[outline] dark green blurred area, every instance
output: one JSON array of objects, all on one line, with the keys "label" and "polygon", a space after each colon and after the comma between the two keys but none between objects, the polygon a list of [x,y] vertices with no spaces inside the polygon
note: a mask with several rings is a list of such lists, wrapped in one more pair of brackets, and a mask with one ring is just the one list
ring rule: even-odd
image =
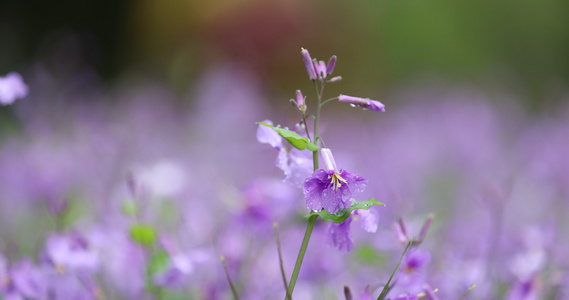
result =
[{"label": "dark green blurred area", "polygon": [[532,1],[449,0],[295,1],[268,2],[259,0],[225,1],[192,1],[176,0],[154,1],[23,1],[7,0],[0,5],[0,75],[13,70],[20,71],[33,62],[45,60],[67,35],[77,35],[81,43],[81,56],[87,65],[93,68],[111,85],[126,74],[144,72],[165,80],[179,91],[187,89],[193,80],[214,64],[238,61],[257,72],[272,92],[277,94],[307,86],[299,51],[301,46],[309,49],[313,57],[326,60],[333,54],[338,55],[337,73],[345,77],[340,89],[347,94],[371,95],[382,98],[397,90],[417,83],[442,82],[449,84],[466,84],[486,91],[513,93],[532,110],[555,105],[566,92],[569,79],[569,2],[564,0]]}]

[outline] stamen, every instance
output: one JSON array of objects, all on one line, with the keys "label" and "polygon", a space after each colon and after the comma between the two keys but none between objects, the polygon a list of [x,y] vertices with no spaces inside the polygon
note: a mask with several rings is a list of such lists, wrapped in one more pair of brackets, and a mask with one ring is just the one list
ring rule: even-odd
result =
[{"label": "stamen", "polygon": [[333,190],[336,190],[342,186],[342,183],[339,182],[347,183],[347,181],[341,177],[338,173],[334,173],[332,176],[332,180]]}]

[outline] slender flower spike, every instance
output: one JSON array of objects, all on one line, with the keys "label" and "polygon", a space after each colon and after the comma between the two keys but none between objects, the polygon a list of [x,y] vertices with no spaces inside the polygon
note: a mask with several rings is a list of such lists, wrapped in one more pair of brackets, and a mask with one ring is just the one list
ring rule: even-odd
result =
[{"label": "slender flower spike", "polygon": [[328,76],[332,74],[335,67],[336,61],[338,56],[334,55],[329,59],[326,70]]},{"label": "slender flower spike", "polygon": [[385,106],[381,102],[367,98],[363,98],[345,95],[340,94],[342,95],[339,95],[338,100],[341,102],[347,103],[354,107],[358,106],[367,109],[375,111],[379,111],[384,112],[385,110]]},{"label": "slender flower spike", "polygon": [[356,175],[344,170],[338,170],[330,149],[326,148],[321,148],[321,154],[324,161],[325,169],[319,169],[314,172],[313,176],[305,180],[304,187],[304,194],[307,207],[315,211],[319,211],[323,208],[330,213],[335,214],[341,210],[349,208],[352,203],[352,196],[363,191],[367,184],[367,179]]},{"label": "slender flower spike", "polygon": [[314,80],[317,78],[316,73],[312,59],[307,49],[301,48],[301,54],[302,54],[306,69],[310,80]]}]

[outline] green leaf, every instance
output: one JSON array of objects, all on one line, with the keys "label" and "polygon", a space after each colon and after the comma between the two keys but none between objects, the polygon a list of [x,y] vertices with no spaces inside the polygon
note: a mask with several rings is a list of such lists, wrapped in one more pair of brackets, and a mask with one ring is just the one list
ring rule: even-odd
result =
[{"label": "green leaf", "polygon": [[151,256],[147,263],[145,280],[146,288],[149,292],[157,294],[161,293],[161,288],[155,285],[153,279],[154,275],[166,270],[170,263],[170,257],[168,253],[164,250],[160,250],[152,255]]},{"label": "green leaf", "polygon": [[297,133],[293,131],[286,129],[278,127],[273,126],[267,123],[261,122],[257,122],[257,124],[266,126],[271,128],[277,131],[281,137],[285,138],[291,145],[300,150],[307,149],[311,151],[316,151],[320,149],[319,147]]},{"label": "green leaf", "polygon": [[152,276],[160,272],[165,270],[168,266],[170,262],[170,258],[169,254],[165,251],[162,250],[153,255],[148,262],[147,271],[148,274]]},{"label": "green leaf", "polygon": [[323,209],[322,211],[310,213],[307,217],[309,217],[312,215],[317,215],[321,217],[325,221],[329,221],[337,223],[340,223],[347,219],[352,211],[360,209],[368,210],[372,205],[386,205],[372,198],[367,199],[369,200],[359,202],[355,201],[348,209],[341,210],[336,214],[332,214]]},{"label": "green leaf", "polygon": [[131,238],[136,242],[144,246],[148,246],[152,245],[155,241],[157,236],[156,231],[152,226],[143,224],[136,224],[131,227],[130,232]]}]

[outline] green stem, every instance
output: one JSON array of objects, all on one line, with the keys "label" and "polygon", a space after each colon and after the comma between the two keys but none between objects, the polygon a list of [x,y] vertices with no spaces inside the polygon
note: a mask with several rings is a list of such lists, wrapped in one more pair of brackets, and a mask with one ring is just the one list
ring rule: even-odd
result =
[{"label": "green stem", "polygon": [[277,228],[277,223],[273,223],[275,237],[276,241],[279,260],[280,269],[283,282],[286,292],[286,300],[292,300],[292,298],[289,291],[289,286],[286,278],[286,274],[284,268],[284,264],[282,256],[282,252],[281,247],[280,240]]},{"label": "green stem", "polygon": [[[297,258],[293,272],[291,277],[289,286],[287,294],[287,297],[292,297],[293,292],[300,270],[307,248],[315,222],[318,216],[319,215],[312,215],[309,219],[305,233]],[[319,90],[317,80],[313,80],[316,91],[318,103],[316,107],[316,113],[314,117],[314,139],[313,143],[317,145],[319,139],[318,132],[318,125],[321,107],[322,97],[323,92],[324,88],[324,84],[322,81]],[[318,151],[313,151],[313,166],[315,171],[319,168]]]},{"label": "green stem", "polygon": [[412,243],[413,239],[414,238],[411,238],[408,243],[397,264],[388,281],[384,287],[381,293],[377,299],[378,300],[384,300],[387,295],[387,294],[390,289],[390,284],[402,260],[408,249]]},{"label": "green stem", "polygon": [[299,252],[291,278],[288,291],[288,295],[292,295],[299,273],[306,251],[314,225],[316,219],[319,215],[312,215],[309,219],[305,234]]},{"label": "green stem", "polygon": [[221,256],[221,259],[224,270],[233,295],[235,300],[239,300],[238,292],[237,291],[235,286],[232,281],[228,271],[224,256]]},{"label": "green stem", "polygon": [[476,286],[475,284],[472,284],[470,287],[458,300],[462,300],[465,296],[466,298],[466,295],[470,293]]},{"label": "green stem", "polygon": [[330,102],[338,99],[338,97],[332,97],[334,98],[330,98],[323,101],[322,102],[320,105],[320,106],[324,106],[326,104]]}]

